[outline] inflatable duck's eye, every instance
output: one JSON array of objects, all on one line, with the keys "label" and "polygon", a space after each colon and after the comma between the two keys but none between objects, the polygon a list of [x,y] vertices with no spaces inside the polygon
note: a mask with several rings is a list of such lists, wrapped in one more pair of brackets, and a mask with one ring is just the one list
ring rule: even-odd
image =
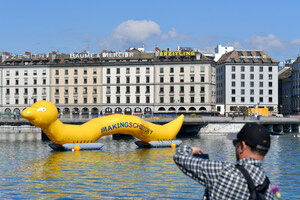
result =
[{"label": "inflatable duck's eye", "polygon": [[46,110],[46,108],[42,107],[43,108],[39,108],[38,111],[40,111],[45,112]]}]

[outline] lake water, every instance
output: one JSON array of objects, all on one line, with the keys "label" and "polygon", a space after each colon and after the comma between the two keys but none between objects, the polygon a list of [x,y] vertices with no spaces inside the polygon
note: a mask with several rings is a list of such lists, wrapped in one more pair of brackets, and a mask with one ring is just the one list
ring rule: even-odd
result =
[{"label": "lake water", "polygon": [[[134,139],[113,140],[109,137],[103,138],[98,141],[106,145],[100,151],[60,152],[52,151],[48,146],[49,142],[42,142],[33,134],[29,133],[22,139],[15,140],[13,136],[7,136],[9,133],[0,133],[0,199],[202,199],[204,187],[181,173],[174,163],[172,158],[175,148],[139,149],[134,143]],[[272,137],[272,147],[264,162],[264,168],[272,183],[279,185],[283,199],[300,199],[300,137],[296,134],[288,134],[283,136]],[[178,138],[185,144],[202,147],[205,152],[209,154],[211,159],[233,162],[235,161],[234,148],[231,142],[226,140],[226,136],[206,135],[192,138]]]}]

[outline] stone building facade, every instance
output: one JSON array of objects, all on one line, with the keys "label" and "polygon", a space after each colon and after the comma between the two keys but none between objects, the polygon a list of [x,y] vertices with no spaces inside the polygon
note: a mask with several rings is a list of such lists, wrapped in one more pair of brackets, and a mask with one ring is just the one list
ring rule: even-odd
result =
[{"label": "stone building facade", "polygon": [[216,67],[216,89],[217,93],[216,97],[218,110],[224,115],[249,114],[251,108],[268,108],[268,115],[273,115],[278,113],[278,62],[277,62],[263,51],[240,51],[234,50],[223,55],[219,60]]},{"label": "stone building facade", "polygon": [[69,54],[57,54],[53,51],[51,54],[10,56],[1,63],[1,113],[16,111],[20,112],[34,102],[41,100],[47,100],[53,102],[57,107],[61,118],[89,118],[101,115],[118,113],[125,114],[144,115],[156,113],[172,114],[176,113],[203,112],[210,113],[214,107],[216,102],[215,93],[215,64],[213,60],[204,56],[200,52],[188,51],[161,51],[157,48],[155,52],[146,52],[133,49],[124,52],[105,51],[95,54],[87,52]]}]

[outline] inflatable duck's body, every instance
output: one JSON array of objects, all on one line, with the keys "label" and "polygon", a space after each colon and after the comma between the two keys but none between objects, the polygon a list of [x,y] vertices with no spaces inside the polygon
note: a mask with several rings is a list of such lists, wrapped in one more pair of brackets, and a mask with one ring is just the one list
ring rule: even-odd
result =
[{"label": "inflatable duck's body", "polygon": [[22,113],[22,117],[26,119],[35,126],[40,127],[53,143],[59,146],[68,143],[93,143],[103,136],[119,133],[131,135],[146,143],[153,141],[168,141],[174,139],[181,128],[183,122],[184,116],[182,115],[169,123],[164,125],[157,125],[143,120],[136,116],[116,114],[103,117],[95,118],[81,125],[74,125],[64,124],[59,120],[57,119],[58,113],[56,106],[50,102],[46,101],[38,101],[30,107],[25,109]]}]

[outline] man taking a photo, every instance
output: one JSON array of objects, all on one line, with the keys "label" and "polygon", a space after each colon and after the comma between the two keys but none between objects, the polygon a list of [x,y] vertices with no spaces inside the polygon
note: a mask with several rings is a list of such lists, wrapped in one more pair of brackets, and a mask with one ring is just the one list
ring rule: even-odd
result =
[{"label": "man taking a photo", "polygon": [[232,140],[235,150],[237,162],[234,164],[226,162],[215,161],[196,157],[199,154],[205,154],[200,147],[190,147],[186,145],[177,148],[173,158],[176,164],[183,173],[197,181],[202,185],[206,187],[203,199],[217,200],[226,199],[226,200],[233,199],[245,200],[251,198],[255,199],[259,196],[266,199],[273,199],[272,194],[269,193],[270,185],[262,167],[262,162],[270,147],[271,143],[269,131],[262,125],[255,123],[246,123],[240,131],[239,133],[232,134],[228,134],[227,138]]}]

